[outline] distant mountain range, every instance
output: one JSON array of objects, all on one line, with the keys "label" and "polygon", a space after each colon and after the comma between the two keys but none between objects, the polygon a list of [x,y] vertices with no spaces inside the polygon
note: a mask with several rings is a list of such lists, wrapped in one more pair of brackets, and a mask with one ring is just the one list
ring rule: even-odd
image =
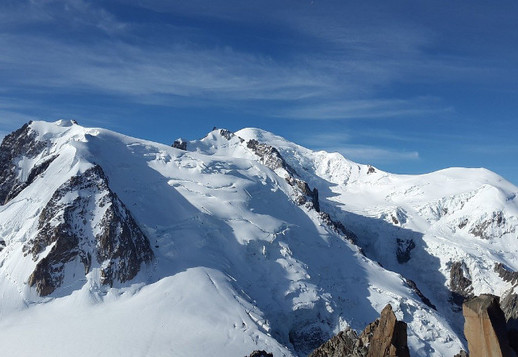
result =
[{"label": "distant mountain range", "polygon": [[338,153],[314,152],[261,129],[246,128],[235,133],[217,128],[200,140],[177,140],[170,146],[125,136],[105,129],[83,127],[72,121],[32,122],[5,137],[0,148],[0,342],[4,355],[244,356],[261,349],[278,356],[304,356],[347,326],[361,332],[390,303],[397,318],[408,324],[408,344],[411,356],[451,356],[466,348],[460,307],[465,298],[485,292],[516,300],[518,277],[518,188],[496,174],[484,169],[451,168],[424,175],[395,175],[349,161]]}]

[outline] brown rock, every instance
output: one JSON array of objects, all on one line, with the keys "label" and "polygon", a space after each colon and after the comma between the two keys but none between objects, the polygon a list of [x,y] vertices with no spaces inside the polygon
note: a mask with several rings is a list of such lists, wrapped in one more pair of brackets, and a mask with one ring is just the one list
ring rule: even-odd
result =
[{"label": "brown rock", "polygon": [[366,357],[367,349],[358,337],[354,330],[349,328],[340,332],[311,353],[308,357],[342,357],[346,356],[351,357]]},{"label": "brown rock", "polygon": [[308,357],[383,357],[388,356],[409,357],[409,352],[407,344],[407,327],[406,323],[397,320],[390,304],[383,309],[380,317],[376,320],[368,325],[359,336],[351,328],[343,331],[322,345],[311,353]]},{"label": "brown rock", "polygon": [[390,304],[382,310],[378,327],[375,329],[367,356],[370,357],[393,356],[409,357],[409,352],[407,344],[407,327],[406,323],[397,320]]},{"label": "brown rock", "polygon": [[463,303],[463,313],[465,320],[464,332],[468,342],[469,355],[472,357],[484,357],[486,356],[499,357],[515,356],[510,347],[507,334],[505,317],[499,305],[499,297],[488,294],[482,294]]}]

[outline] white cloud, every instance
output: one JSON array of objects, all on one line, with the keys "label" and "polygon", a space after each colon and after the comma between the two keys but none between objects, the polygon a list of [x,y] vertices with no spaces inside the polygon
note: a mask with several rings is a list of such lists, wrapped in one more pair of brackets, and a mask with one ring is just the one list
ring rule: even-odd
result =
[{"label": "white cloud", "polygon": [[[382,16],[382,11],[366,22],[359,21],[356,11],[348,12],[346,6],[334,12],[331,5],[296,2],[281,4],[274,2],[254,3],[209,1],[176,2],[134,1],[133,5],[182,16],[210,18],[227,22],[231,25],[263,26],[270,24],[296,43],[288,43],[286,56],[276,57],[269,52],[253,48],[230,47],[225,38],[213,46],[208,28],[200,28],[201,35],[192,34],[193,25],[179,25],[169,41],[150,39],[146,31],[166,29],[162,24],[124,22],[97,4],[81,0],[60,1],[54,0],[41,2],[33,0],[10,8],[0,6],[0,28],[7,28],[0,37],[0,92],[25,91],[50,91],[54,93],[79,94],[90,93],[116,95],[134,102],[175,106],[190,105],[215,105],[238,108],[243,111],[259,110],[257,114],[285,118],[312,119],[389,118],[443,113],[453,110],[441,103],[421,98],[397,99],[380,99],[380,93],[392,83],[478,81],[508,73],[495,62],[470,61],[462,57],[431,55],[425,51],[435,43],[437,34],[420,25],[390,22],[392,15]],[[77,31],[77,41],[72,42],[67,36],[52,36],[60,27],[62,32]],[[17,31],[33,24],[48,24],[43,31]],[[246,101],[273,101],[275,105],[254,106]]]},{"label": "white cloud", "polygon": [[[206,98],[243,100],[252,99],[296,100],[334,91],[337,85],[331,76],[320,73],[316,69],[280,64],[269,58],[239,52],[226,48],[202,49],[186,45],[175,45],[166,49],[139,47],[118,42],[102,42],[89,46],[66,44],[47,38],[1,35],[0,40],[0,47],[7,49],[0,54],[0,63],[5,70],[3,88],[25,86],[32,88],[48,88],[70,90],[79,92],[94,91],[130,96],[153,95],[169,95]],[[24,77],[17,74],[24,73]]]},{"label": "white cloud", "polygon": [[417,160],[419,159],[419,153],[416,151],[401,151],[370,146],[358,145],[350,145],[346,146],[331,148],[331,151],[335,151],[339,152],[347,158],[364,163],[374,163],[377,165],[398,162],[402,161]]},{"label": "white cloud", "polygon": [[349,100],[337,102],[330,102],[318,103],[313,105],[309,104],[300,106],[282,111],[277,115],[284,117],[303,119],[357,119],[380,118],[388,118],[408,116],[419,116],[427,114],[439,114],[453,111],[453,109],[445,107],[435,100],[428,98],[416,98],[407,100],[391,99]]},{"label": "white cloud", "polygon": [[415,151],[396,150],[379,146],[355,144],[350,141],[357,136],[354,132],[339,133],[320,133],[316,133],[310,136],[305,135],[300,138],[300,142],[304,145],[308,146],[315,150],[323,150],[329,152],[339,152],[347,158],[358,162],[374,164],[378,165],[403,161],[416,160],[420,158],[419,153]]}]

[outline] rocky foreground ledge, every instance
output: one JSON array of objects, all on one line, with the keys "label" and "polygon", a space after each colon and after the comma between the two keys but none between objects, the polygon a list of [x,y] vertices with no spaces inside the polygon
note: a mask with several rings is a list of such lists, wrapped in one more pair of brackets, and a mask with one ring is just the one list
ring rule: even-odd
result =
[{"label": "rocky foreground ledge", "polygon": [[500,305],[499,297],[487,294],[482,294],[463,303],[463,314],[465,318],[464,334],[468,342],[469,356],[474,357],[492,356],[499,357],[516,356],[518,353],[518,331],[511,326],[506,319]]},{"label": "rocky foreground ledge", "polygon": [[[468,343],[469,354],[465,351],[461,351],[453,357],[518,357],[518,331],[513,320],[506,317],[500,306],[500,297],[488,294],[483,294],[465,301],[463,305],[463,313],[465,320],[464,332]],[[407,344],[407,323],[397,320],[390,304],[383,309],[379,318],[367,326],[360,335],[350,328],[340,332],[312,352],[308,357],[410,357],[409,350]],[[273,357],[273,355],[264,351],[255,351],[248,357]]]}]

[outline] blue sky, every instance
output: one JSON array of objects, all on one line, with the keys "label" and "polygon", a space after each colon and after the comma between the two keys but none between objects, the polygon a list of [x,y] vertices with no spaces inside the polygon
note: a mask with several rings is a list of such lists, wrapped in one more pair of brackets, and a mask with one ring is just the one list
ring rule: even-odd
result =
[{"label": "blue sky", "polygon": [[518,1],[431,1],[209,0],[154,1],[150,0],[103,1],[3,0],[0,4],[0,136],[31,120],[75,119],[85,126],[101,126],[131,135],[169,144],[178,137],[193,139],[202,137],[215,126],[236,130],[245,127],[261,127],[310,148],[341,152],[350,159],[398,173],[423,173],[451,166],[487,167],[518,185]]}]

